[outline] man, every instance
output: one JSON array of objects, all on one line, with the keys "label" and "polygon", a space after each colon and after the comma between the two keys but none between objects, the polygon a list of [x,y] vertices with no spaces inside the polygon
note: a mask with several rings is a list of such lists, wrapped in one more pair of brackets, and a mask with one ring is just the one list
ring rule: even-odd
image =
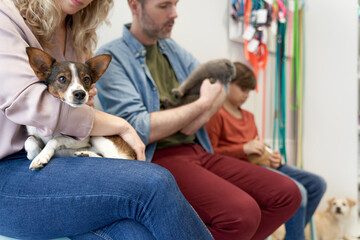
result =
[{"label": "man", "polygon": [[168,110],[160,109],[160,97],[172,97],[170,90],[180,84],[200,64],[194,57],[169,38],[177,15],[176,8],[177,0],[128,0],[133,17],[133,23],[125,26],[122,38],[113,41],[101,48],[99,53],[108,53],[113,55],[112,63],[97,85],[100,101],[105,111],[122,117],[131,123],[147,146],[146,153],[147,160],[167,168],[174,176],[182,192],[208,227],[215,239],[264,239],[274,231],[277,227],[290,218],[297,209],[301,200],[300,193],[294,182],[280,175],[267,170],[230,157],[213,154],[210,142],[203,126],[220,107],[226,98],[226,92],[220,83],[210,84],[209,80],[204,81],[200,90],[200,97],[192,103]]}]

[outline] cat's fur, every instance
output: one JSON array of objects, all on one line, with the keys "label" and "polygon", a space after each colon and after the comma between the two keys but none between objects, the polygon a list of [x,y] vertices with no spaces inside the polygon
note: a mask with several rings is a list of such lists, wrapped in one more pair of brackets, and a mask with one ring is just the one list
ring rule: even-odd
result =
[{"label": "cat's fur", "polygon": [[235,67],[233,63],[227,59],[216,59],[204,63],[198,66],[189,76],[185,81],[181,83],[179,87],[172,89],[172,93],[175,97],[175,102],[167,98],[162,98],[161,101],[162,106],[166,109],[175,107],[183,105],[191,102],[195,100],[199,97],[201,84],[204,79],[209,79],[212,84],[217,80],[224,84],[228,83],[235,77],[236,71]]}]

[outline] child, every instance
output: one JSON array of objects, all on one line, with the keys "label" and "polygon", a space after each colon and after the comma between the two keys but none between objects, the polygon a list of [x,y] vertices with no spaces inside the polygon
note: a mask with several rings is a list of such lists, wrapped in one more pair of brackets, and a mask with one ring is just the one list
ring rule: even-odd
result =
[{"label": "child", "polygon": [[[241,63],[235,61],[236,71],[236,76],[229,85],[229,93],[225,102],[218,112],[211,118],[206,127],[214,152],[220,154],[232,156],[247,162],[249,154],[255,154],[262,155],[265,149],[265,145],[258,137],[257,129],[253,114],[241,108],[246,101],[250,91],[255,89],[256,83],[256,79],[254,73],[248,67]],[[269,169],[287,176],[296,182],[302,194],[302,202],[299,208],[292,218],[286,222],[286,239],[298,240],[305,239],[304,232],[305,225],[309,222],[323,195],[326,189],[326,184],[323,178],[298,168],[281,163],[282,156],[278,151],[274,151],[269,157],[270,165]]]}]

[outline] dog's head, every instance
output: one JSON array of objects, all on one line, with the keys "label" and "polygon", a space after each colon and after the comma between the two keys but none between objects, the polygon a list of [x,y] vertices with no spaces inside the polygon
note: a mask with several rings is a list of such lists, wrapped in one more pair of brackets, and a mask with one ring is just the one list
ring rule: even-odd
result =
[{"label": "dog's head", "polygon": [[329,208],[328,206],[328,211],[330,211],[333,216],[337,218],[337,219],[347,217],[349,214],[350,216],[351,208],[356,204],[353,200],[346,198],[333,198],[329,200],[328,199]]},{"label": "dog's head", "polygon": [[47,85],[50,93],[54,96],[60,99],[71,106],[78,107],[86,103],[89,98],[88,92],[92,84],[98,80],[106,70],[111,60],[111,55],[103,54],[90,59],[84,63],[66,61],[62,62],[58,62],[51,56],[45,52],[37,48],[27,47],[26,51],[29,58],[29,62],[37,77]]}]

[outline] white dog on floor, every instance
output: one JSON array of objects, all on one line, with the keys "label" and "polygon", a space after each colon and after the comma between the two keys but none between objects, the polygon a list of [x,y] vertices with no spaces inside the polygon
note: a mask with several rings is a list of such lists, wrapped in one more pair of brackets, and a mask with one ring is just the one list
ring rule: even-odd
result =
[{"label": "white dog on floor", "polygon": [[[316,229],[317,240],[348,240],[353,239],[346,235],[346,231],[353,206],[356,204],[353,200],[346,198],[333,198],[328,201],[328,208],[324,211],[315,211],[314,218]],[[281,240],[285,239],[285,227],[283,223],[271,236],[271,240]],[[311,240],[310,228],[309,224],[305,227],[306,240]]]},{"label": "white dog on floor", "polygon": [[[319,211],[315,212],[314,217],[316,229],[317,239],[320,240],[330,240],[342,239],[346,240],[352,238],[346,235],[347,227],[350,219],[351,211],[356,202],[348,198],[333,198],[328,201],[328,208],[324,211]],[[310,231],[308,226],[306,232],[306,239],[310,239]]]}]

